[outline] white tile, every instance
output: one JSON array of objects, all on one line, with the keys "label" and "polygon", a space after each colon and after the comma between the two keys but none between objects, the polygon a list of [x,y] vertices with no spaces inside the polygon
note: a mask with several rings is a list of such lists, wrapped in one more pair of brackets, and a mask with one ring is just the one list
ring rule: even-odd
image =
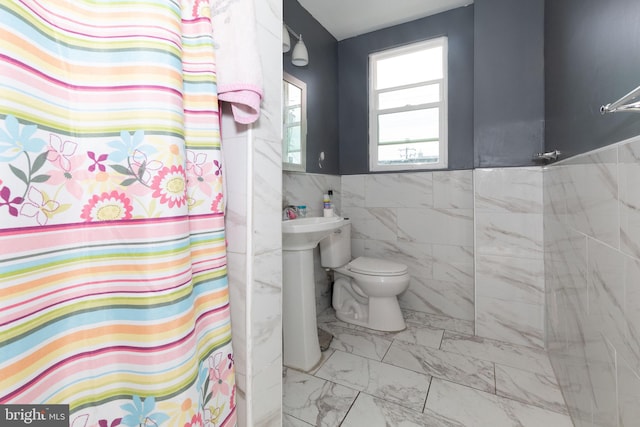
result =
[{"label": "white tile", "polygon": [[365,207],[365,179],[366,175],[346,175],[341,177],[343,205],[345,207]]},{"label": "white tile", "polygon": [[229,286],[231,321],[233,326],[231,330],[234,349],[234,362],[238,387],[246,391],[247,357],[246,298],[247,291],[246,272],[246,254],[227,253],[227,270]]},{"label": "white tile", "polygon": [[532,427],[548,426],[559,427],[573,427],[571,420],[568,416],[490,394],[460,385],[434,378],[431,387],[425,408],[425,414],[435,414],[449,421],[450,425],[470,427],[507,427],[511,426]]},{"label": "white tile", "polygon": [[279,249],[282,245],[281,222],[282,178],[281,155],[281,143],[268,141],[256,138],[254,142],[254,152],[253,157],[254,167],[251,175],[253,182],[253,208],[259,207],[259,214],[254,213],[252,226],[253,246],[254,253],[261,253]]},{"label": "white tile", "polygon": [[241,389],[239,385],[237,385],[236,392],[236,412],[238,417],[237,420],[237,425],[242,426],[247,426],[247,402],[245,388]]},{"label": "white tile", "polygon": [[517,258],[476,255],[476,296],[481,297],[488,297],[503,301],[508,304],[513,301],[522,303],[542,305],[544,301],[545,282],[544,277],[544,264],[542,260],[532,260]]},{"label": "white tile", "polygon": [[474,304],[473,287],[468,284],[431,279],[427,276],[413,276],[412,274],[409,289],[399,296],[399,300],[401,308],[470,321],[474,319]]},{"label": "white tile", "polygon": [[397,237],[396,208],[369,208],[347,207],[344,211],[344,216],[351,218],[351,234],[353,239],[369,239],[396,242]]},{"label": "white tile", "polygon": [[508,398],[556,412],[568,414],[564,399],[555,378],[537,373],[533,373],[510,367],[499,365],[495,365],[496,394]]},{"label": "white tile", "polygon": [[353,406],[344,421],[341,427],[387,427],[391,426],[398,427],[445,427],[446,425],[441,423],[434,417],[430,417],[426,416],[419,411],[414,411],[401,406],[369,395],[364,393],[360,393]]},{"label": "white tile", "polygon": [[405,330],[394,334],[393,338],[394,340],[412,344],[434,348],[439,348],[441,343],[444,331],[443,329],[436,329],[408,322]]},{"label": "white tile", "polygon": [[436,208],[450,208],[473,209],[473,193],[472,170],[459,170],[457,171],[441,171],[433,173],[433,197],[434,201],[433,206]]},{"label": "white tile", "polygon": [[584,349],[576,350],[578,351],[567,351],[560,355],[560,357],[555,359],[557,364],[558,380],[565,397],[568,410],[576,427],[593,427],[592,420],[593,393],[589,384],[589,375],[588,370],[584,356]]},{"label": "white tile", "polygon": [[473,289],[474,283],[474,251],[472,246],[459,246],[434,244],[432,247],[433,271],[433,278],[437,280],[469,285],[469,289]]},{"label": "white tile", "polygon": [[441,209],[419,208],[397,208],[397,216],[398,238],[402,240],[413,242],[456,245],[461,246],[473,246],[473,211],[469,209]]},{"label": "white tile", "polygon": [[278,358],[269,363],[266,369],[253,373],[250,385],[255,396],[261,396],[260,399],[249,399],[248,404],[252,406],[253,424],[256,426],[263,426],[280,425],[282,422],[282,398],[283,394],[282,381],[280,370],[282,366],[282,360]]},{"label": "white tile", "polygon": [[636,425],[640,419],[640,407],[637,402],[640,402],[640,375],[630,368],[629,364],[623,359],[619,358],[617,366],[618,382],[618,409],[620,420],[620,427],[627,427]]},{"label": "white tile", "polygon": [[[314,425],[305,422],[285,413],[283,413],[283,427],[314,427]],[[239,424],[237,425],[241,425],[243,424]]]},{"label": "white tile", "polygon": [[542,349],[532,348],[480,337],[449,331],[445,331],[441,348],[442,350],[454,352],[493,362],[507,366],[511,366],[531,372],[536,372],[551,376],[554,375],[546,352]]},{"label": "white tile", "polygon": [[590,238],[588,245],[589,272],[588,281],[589,285],[588,294],[589,301],[588,310],[590,321],[596,337],[601,333],[628,360],[636,360],[632,355],[639,355],[638,342],[631,342],[626,340],[630,335],[630,325],[627,321],[624,313],[625,301],[625,257],[619,252]]},{"label": "white tile", "polygon": [[309,371],[305,372],[310,375],[315,375],[315,374],[335,351],[334,349],[330,348],[328,348],[328,349],[322,352],[321,351],[321,356],[320,360],[315,367]]},{"label": "white tile", "polygon": [[636,138],[635,140],[618,147],[619,164],[618,166],[620,209],[621,250],[630,255],[640,259],[640,192],[637,191],[637,186],[640,181],[640,140]]},{"label": "white tile", "polygon": [[267,353],[261,353],[262,358],[271,359],[281,353],[281,337],[280,333],[282,325],[281,313],[274,311],[272,307],[279,307],[282,303],[282,254],[280,250],[254,255],[253,260],[254,281],[251,287],[252,291],[252,297],[262,302],[261,304],[253,304],[251,308],[250,319],[254,336],[254,345],[260,345],[263,352],[267,347],[271,350]]},{"label": "white tile", "polygon": [[474,325],[473,321],[470,321],[443,316],[411,310],[403,309],[403,314],[405,318],[406,322],[420,324],[418,325],[428,326],[435,329],[444,329],[450,331],[454,331],[463,334],[474,334]]},{"label": "white tile", "polygon": [[365,256],[365,244],[369,241],[365,239],[352,238],[351,241],[351,248],[352,258],[356,258],[361,256]]},{"label": "white tile", "polygon": [[338,320],[335,314],[335,310],[333,308],[329,308],[321,312],[317,313],[317,322],[318,326],[320,326],[324,323],[337,322],[341,322],[341,325],[349,325],[345,322],[342,322]]},{"label": "white tile", "polygon": [[332,308],[321,313],[318,317],[318,327],[329,331],[334,329],[355,331],[368,336],[374,336],[382,340],[381,342],[390,342],[396,340],[435,348],[439,348],[444,331],[443,329],[439,329],[407,321],[407,328],[399,332],[387,332],[374,330],[351,324],[338,320],[335,316],[335,312]]},{"label": "white tile", "polygon": [[422,374],[340,351],[336,351],[316,374],[316,376],[364,392],[418,411],[423,408],[429,385],[430,377]]},{"label": "white tile", "polygon": [[568,224],[575,229],[616,248],[620,246],[620,233],[618,195],[617,148],[613,147],[590,154],[569,159],[565,165],[568,178],[564,184],[567,209],[566,219]]},{"label": "white tile", "polygon": [[284,378],[284,389],[283,412],[312,425],[317,426],[333,427],[340,424],[357,395],[357,391],[292,369],[287,369]]},{"label": "white tile", "polygon": [[374,208],[381,207],[429,207],[433,206],[433,185],[431,172],[419,172],[415,173],[370,174],[365,176],[365,206]]},{"label": "white tile", "polygon": [[429,375],[438,378],[447,380],[491,393],[495,393],[494,363],[484,361],[459,354],[397,341],[392,344],[384,358],[383,362]]},{"label": "white tile", "polygon": [[378,331],[342,321],[335,316],[335,310],[330,308],[321,313],[317,316],[318,327],[327,331],[334,327],[347,330],[353,330],[381,337],[392,337],[393,332]]},{"label": "white tile", "polygon": [[543,221],[542,214],[512,213],[477,212],[475,216],[476,236],[476,255],[484,255],[505,256],[532,259],[543,259]]},{"label": "white tile", "polygon": [[[341,185],[341,180],[339,176],[291,172],[283,172],[283,205],[307,205],[307,216],[311,216],[315,217],[323,215],[323,195],[329,190],[334,190],[334,203],[340,202],[336,197],[341,195],[338,190]],[[340,205],[336,209],[341,216],[342,210]]]},{"label": "white tile", "polygon": [[391,345],[393,339],[373,334],[366,330],[344,327],[333,324],[323,324],[321,328],[332,334],[333,338],[330,345],[332,349],[346,352],[381,361],[384,356]]},{"label": "white tile", "polygon": [[625,264],[624,281],[625,285],[624,296],[624,307],[625,321],[628,327],[625,332],[626,333],[625,340],[627,347],[623,354],[626,359],[637,362],[631,366],[636,372],[640,372],[640,351],[639,347],[640,339],[640,261],[630,258],[625,258]]},{"label": "white tile", "polygon": [[567,176],[564,172],[565,167],[563,164],[547,166],[543,168],[543,211],[546,217],[561,221],[565,216],[567,211],[564,183],[564,178]]},{"label": "white tile", "polygon": [[587,384],[590,386],[593,398],[592,403],[592,415],[594,425],[601,426],[616,426],[618,421],[617,387],[616,368],[616,353],[614,348],[608,343],[606,338],[597,333],[594,333],[585,339],[586,343],[585,349],[586,361],[588,372]]},{"label": "white tile", "polygon": [[475,301],[476,307],[476,335],[529,347],[544,348],[544,303],[533,304],[516,301],[508,301],[491,297],[477,296]]},{"label": "white tile", "polygon": [[557,290],[561,288],[572,290],[577,298],[580,306],[584,307],[586,312],[587,302],[587,236],[567,228],[558,221],[545,219],[545,281],[548,287]]},{"label": "white tile", "polygon": [[247,162],[247,150],[246,135],[244,136],[232,138],[225,136],[223,144],[224,165],[226,173],[226,177],[227,194],[225,195],[227,211],[225,217],[225,224],[227,239],[227,252],[246,253],[247,213],[247,177],[249,176]]},{"label": "white tile", "polygon": [[542,170],[540,167],[474,169],[475,212],[542,213]]},{"label": "white tile", "polygon": [[255,2],[255,8],[256,20],[260,26],[262,26],[269,31],[275,36],[279,38],[282,34],[273,30],[277,30],[281,27],[282,19],[282,11],[283,7],[282,2],[274,0],[269,0],[265,1]]},{"label": "white tile", "polygon": [[554,355],[554,364],[557,374],[556,378],[563,391],[568,410],[577,426],[585,426],[592,427],[592,411],[594,396],[590,376],[590,368],[587,361],[586,342],[592,329],[586,311],[586,306],[584,312],[579,306],[576,299],[568,299],[564,306],[565,320],[567,324],[567,339],[566,348],[558,355]]}]

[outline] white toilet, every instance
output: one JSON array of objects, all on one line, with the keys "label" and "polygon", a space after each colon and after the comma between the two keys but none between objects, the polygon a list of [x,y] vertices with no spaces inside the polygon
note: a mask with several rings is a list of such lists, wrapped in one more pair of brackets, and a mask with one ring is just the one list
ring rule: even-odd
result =
[{"label": "white toilet", "polygon": [[381,331],[399,331],[405,329],[406,325],[399,306],[397,296],[408,288],[410,279],[406,265],[382,259],[362,257],[351,260],[351,225],[347,224],[324,239],[320,242],[321,266],[334,270],[334,281],[332,305],[336,312],[336,317],[342,321]]}]

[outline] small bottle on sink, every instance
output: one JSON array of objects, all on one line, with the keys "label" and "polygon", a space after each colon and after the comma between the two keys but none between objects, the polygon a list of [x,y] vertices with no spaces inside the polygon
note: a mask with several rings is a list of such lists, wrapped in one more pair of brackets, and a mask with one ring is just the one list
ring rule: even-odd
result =
[{"label": "small bottle on sink", "polygon": [[329,192],[324,194],[323,199],[323,216],[326,217],[333,217],[333,207],[331,199],[332,192],[330,189]]}]

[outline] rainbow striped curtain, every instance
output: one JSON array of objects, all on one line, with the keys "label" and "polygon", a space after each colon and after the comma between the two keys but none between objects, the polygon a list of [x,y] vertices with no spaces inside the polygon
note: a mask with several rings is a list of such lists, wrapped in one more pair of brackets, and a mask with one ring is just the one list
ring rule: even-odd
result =
[{"label": "rainbow striped curtain", "polygon": [[235,426],[235,385],[226,266],[218,103],[210,11],[207,0],[10,0],[0,2],[0,290],[0,403],[69,404],[72,427],[159,426]]}]

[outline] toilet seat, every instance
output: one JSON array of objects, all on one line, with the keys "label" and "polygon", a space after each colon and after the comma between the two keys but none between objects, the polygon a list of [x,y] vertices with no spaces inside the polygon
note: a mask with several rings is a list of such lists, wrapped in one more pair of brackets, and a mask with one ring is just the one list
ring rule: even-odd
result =
[{"label": "toilet seat", "polygon": [[400,276],[407,273],[407,266],[403,264],[391,261],[376,258],[362,257],[358,257],[346,265],[346,269],[354,273],[375,276]]}]

